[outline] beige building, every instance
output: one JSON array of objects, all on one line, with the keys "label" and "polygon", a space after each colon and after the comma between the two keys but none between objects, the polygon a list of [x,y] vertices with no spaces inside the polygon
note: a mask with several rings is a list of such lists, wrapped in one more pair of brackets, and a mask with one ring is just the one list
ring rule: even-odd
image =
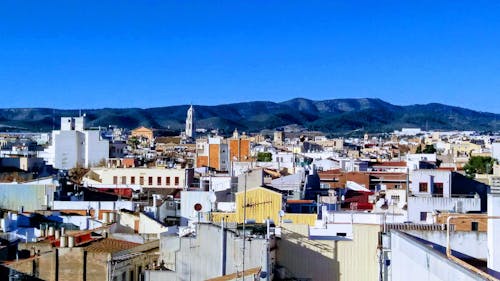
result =
[{"label": "beige building", "polygon": [[145,188],[183,188],[192,184],[194,174],[192,169],[178,169],[156,168],[94,168],[84,176],[83,181],[87,186],[106,185],[114,186],[119,185],[139,185]]},{"label": "beige building", "polygon": [[86,246],[78,247],[65,247],[49,248],[45,247],[41,253],[26,259],[11,263],[7,266],[18,271],[37,278],[50,281],[54,280],[91,281],[122,281],[142,280],[141,276],[145,269],[155,263],[158,257],[157,251],[159,246],[159,240],[143,244],[139,244],[120,240],[106,238],[91,243]]},{"label": "beige building", "polygon": [[142,126],[140,127],[135,129],[131,131],[131,137],[142,138],[148,139],[146,140],[150,142],[154,139],[154,134],[152,129]]},{"label": "beige building", "polygon": [[378,238],[380,230],[380,225],[358,224],[353,224],[353,239],[337,240],[313,240],[309,238],[309,227],[306,225],[298,225],[284,224],[281,233],[281,238],[278,242],[277,263],[282,267],[281,274],[286,277],[292,276],[301,280],[312,280],[319,281],[323,280],[356,281],[362,280],[367,281],[373,280],[374,281],[379,280],[379,263],[377,256],[379,243]]}]

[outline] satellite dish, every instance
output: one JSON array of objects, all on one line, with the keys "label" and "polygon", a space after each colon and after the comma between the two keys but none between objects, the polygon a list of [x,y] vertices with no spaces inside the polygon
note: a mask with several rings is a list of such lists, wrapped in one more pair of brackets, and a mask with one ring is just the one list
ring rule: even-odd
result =
[{"label": "satellite dish", "polygon": [[285,214],[286,213],[282,210],[281,209],[278,213],[279,217],[283,217]]}]

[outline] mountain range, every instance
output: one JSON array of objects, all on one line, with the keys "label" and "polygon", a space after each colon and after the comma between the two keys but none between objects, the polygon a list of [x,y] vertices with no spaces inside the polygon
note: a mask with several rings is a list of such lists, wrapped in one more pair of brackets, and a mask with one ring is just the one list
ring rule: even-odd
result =
[{"label": "mountain range", "polygon": [[[499,125],[500,114],[480,112],[458,107],[434,103],[403,106],[394,105],[379,99],[364,98],[354,99],[334,99],[318,101],[301,98],[297,98],[282,102],[257,101],[210,106],[194,105],[197,127],[211,129],[216,128],[223,129],[227,134],[236,128],[240,131],[255,132],[265,129],[273,129],[293,124],[309,129],[334,134],[348,134],[354,132],[387,132],[406,127],[418,127],[424,129],[492,131]],[[189,105],[143,108],[111,108],[80,110],[67,110],[44,108],[20,108],[0,109],[0,131],[49,131],[59,126],[61,116],[77,116],[81,113],[85,113],[90,126],[106,126],[111,125],[131,129],[141,126],[177,131],[183,130],[187,111]]]}]

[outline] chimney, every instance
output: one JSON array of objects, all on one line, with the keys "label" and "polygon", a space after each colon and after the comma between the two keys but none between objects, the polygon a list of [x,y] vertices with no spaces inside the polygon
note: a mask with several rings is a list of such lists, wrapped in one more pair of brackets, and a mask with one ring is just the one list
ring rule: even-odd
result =
[{"label": "chimney", "polygon": [[[495,243],[495,241],[500,241],[500,219],[495,219],[489,218],[487,228],[488,251],[488,255],[487,266],[488,268],[497,272],[500,272],[500,248]],[[500,216],[500,185],[496,185],[495,183],[491,186],[490,193],[488,196],[487,206],[488,212],[488,216]]]}]

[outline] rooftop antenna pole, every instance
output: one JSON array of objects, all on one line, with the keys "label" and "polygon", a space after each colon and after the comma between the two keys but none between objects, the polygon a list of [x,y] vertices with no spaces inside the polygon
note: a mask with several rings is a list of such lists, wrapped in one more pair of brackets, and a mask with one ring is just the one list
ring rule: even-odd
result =
[{"label": "rooftop antenna pole", "polygon": [[246,233],[245,235],[246,227],[246,208],[247,202],[246,202],[247,182],[247,175],[248,171],[245,171],[244,193],[244,200],[243,205],[244,203],[243,210],[243,238],[242,261],[242,280],[244,281],[245,279],[245,248],[246,244],[245,239]]}]

